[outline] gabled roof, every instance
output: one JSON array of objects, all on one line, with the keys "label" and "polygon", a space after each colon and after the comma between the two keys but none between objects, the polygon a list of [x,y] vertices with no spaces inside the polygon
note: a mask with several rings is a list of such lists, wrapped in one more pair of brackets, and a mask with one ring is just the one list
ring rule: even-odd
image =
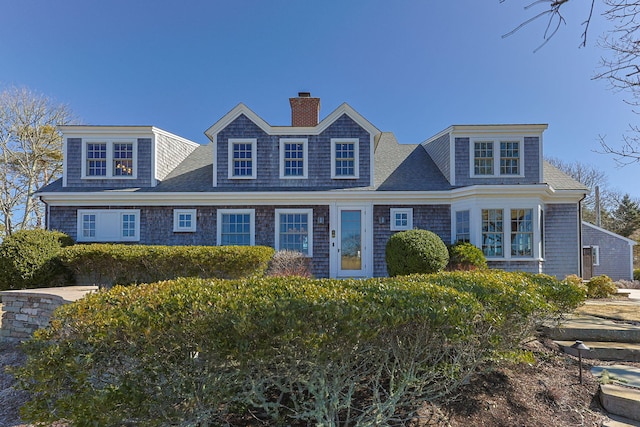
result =
[{"label": "gabled roof", "polygon": [[582,221],[582,226],[585,227],[585,226],[593,229],[597,231],[611,236],[626,242],[627,243],[631,246],[635,245],[638,243],[637,242],[633,240],[617,234],[613,232],[597,226],[588,222],[584,221]]},{"label": "gabled roof", "polygon": [[346,114],[360,126],[372,135],[376,135],[380,133],[378,129],[349,105],[345,103],[342,104],[315,126],[311,127],[271,126],[244,104],[240,103],[204,132],[212,142],[216,134],[241,115],[244,115],[257,125],[267,134],[286,135],[316,135],[321,133],[335,121],[343,115]]}]

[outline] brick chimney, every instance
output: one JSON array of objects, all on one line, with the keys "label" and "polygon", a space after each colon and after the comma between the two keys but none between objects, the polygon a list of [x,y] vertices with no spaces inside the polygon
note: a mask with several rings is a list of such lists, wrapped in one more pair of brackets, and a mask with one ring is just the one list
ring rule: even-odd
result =
[{"label": "brick chimney", "polygon": [[292,112],[292,127],[312,127],[317,125],[319,121],[320,102],[320,98],[312,98],[310,92],[299,92],[297,98],[289,98]]}]

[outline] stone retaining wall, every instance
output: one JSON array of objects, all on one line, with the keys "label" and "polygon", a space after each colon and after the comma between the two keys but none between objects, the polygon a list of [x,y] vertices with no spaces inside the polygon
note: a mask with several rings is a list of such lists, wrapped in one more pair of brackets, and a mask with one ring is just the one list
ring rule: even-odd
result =
[{"label": "stone retaining wall", "polygon": [[0,293],[2,300],[2,312],[0,332],[0,341],[22,341],[28,339],[36,330],[47,326],[54,310],[64,304],[70,303],[97,289],[94,285],[84,287],[74,287],[24,290],[20,291],[5,291]]}]

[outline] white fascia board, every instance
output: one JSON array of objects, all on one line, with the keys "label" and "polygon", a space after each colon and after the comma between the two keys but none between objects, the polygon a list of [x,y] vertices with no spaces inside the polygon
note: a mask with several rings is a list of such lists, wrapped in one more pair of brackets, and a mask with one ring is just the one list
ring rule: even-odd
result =
[{"label": "white fascia board", "polygon": [[154,127],[150,126],[110,126],[76,125],[64,125],[58,127],[65,138],[72,137],[115,137],[119,136],[138,137],[148,137],[152,135],[154,131]]},{"label": "white fascia board", "polygon": [[152,131],[156,134],[165,136],[176,140],[182,143],[198,148],[201,144],[198,143],[179,136],[170,132],[164,130],[156,127],[152,127]]},{"label": "white fascia board", "polygon": [[425,146],[436,140],[442,136],[447,133],[451,133],[453,130],[453,126],[449,126],[449,127],[441,131],[425,140],[420,144],[424,146]]},{"label": "white fascia board", "polygon": [[62,183],[63,187],[67,187],[67,171],[68,167],[67,160],[67,139],[63,137],[62,140],[62,150],[63,164]]},{"label": "white fascia board", "polygon": [[548,124],[494,124],[492,125],[455,125],[451,126],[451,132],[455,134],[455,137],[471,137],[476,136],[514,134],[520,136],[539,136],[548,128]]},{"label": "white fascia board", "polygon": [[[327,128],[336,120],[344,114],[346,114],[360,126],[373,136],[382,132],[346,103],[344,103],[322,120],[318,125],[311,127],[271,126],[244,104],[240,103],[208,129],[204,133],[212,142],[218,133],[238,117],[243,114],[269,135],[317,135],[323,132]],[[372,141],[371,148],[373,151],[374,146]]]},{"label": "white fascia board", "polygon": [[585,226],[590,227],[597,231],[601,232],[613,237],[617,238],[626,242],[631,246],[635,245],[638,243],[636,241],[632,240],[600,227],[585,221],[582,221],[582,225]]}]

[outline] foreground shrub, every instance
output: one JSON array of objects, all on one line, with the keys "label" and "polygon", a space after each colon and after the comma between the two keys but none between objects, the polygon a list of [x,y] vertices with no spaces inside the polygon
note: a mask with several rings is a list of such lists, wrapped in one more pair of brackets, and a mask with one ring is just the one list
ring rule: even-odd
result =
[{"label": "foreground shrub", "polygon": [[60,259],[76,276],[79,282],[85,284],[96,284],[109,286],[116,284],[146,283],[183,277],[220,278],[230,279],[263,275],[274,252],[272,248],[260,246],[164,246],[108,244],[88,244],[65,248],[60,254]]},{"label": "foreground shrub", "polygon": [[385,259],[389,276],[406,275],[420,273],[433,273],[442,270],[447,264],[449,260],[448,249],[440,237],[431,231],[425,230],[415,229],[397,233],[391,236],[386,245]]},{"label": "foreground shrub", "polygon": [[640,269],[634,269],[633,272],[633,280],[640,281]]},{"label": "foreground shrub", "polygon": [[587,291],[587,296],[590,298],[607,298],[617,293],[617,288],[613,282],[612,279],[605,275],[601,275],[592,278],[586,283]]},{"label": "foreground shrub", "polygon": [[70,273],[56,258],[62,248],[74,244],[73,239],[61,232],[38,229],[19,231],[8,237],[0,245],[0,290],[8,290],[57,286],[69,284],[72,279]]},{"label": "foreground shrub", "polygon": [[483,269],[487,268],[487,263],[486,258],[481,249],[468,242],[459,242],[452,245],[448,248],[449,252],[449,261],[447,269],[452,271],[459,270],[468,270]]},{"label": "foreground shrub", "polygon": [[[26,421],[49,423],[59,419],[68,419],[74,425],[215,425],[246,424],[247,418],[264,425],[340,425],[361,426],[403,424],[423,402],[448,394],[484,360],[497,351],[507,351],[511,341],[500,338],[509,329],[520,328],[555,312],[555,305],[544,300],[531,276],[503,272],[494,277],[467,272],[368,280],[314,280],[302,278],[256,278],[233,281],[187,279],[130,287],[117,286],[58,309],[49,328],[37,332],[24,346],[29,362],[16,373],[22,387],[31,391],[33,397],[21,411]],[[522,329],[510,331],[511,336],[524,335]]]},{"label": "foreground shrub", "polygon": [[291,276],[306,277],[311,277],[310,264],[310,258],[299,252],[287,250],[280,250],[275,253],[270,262],[267,274],[272,277],[287,277]]}]

